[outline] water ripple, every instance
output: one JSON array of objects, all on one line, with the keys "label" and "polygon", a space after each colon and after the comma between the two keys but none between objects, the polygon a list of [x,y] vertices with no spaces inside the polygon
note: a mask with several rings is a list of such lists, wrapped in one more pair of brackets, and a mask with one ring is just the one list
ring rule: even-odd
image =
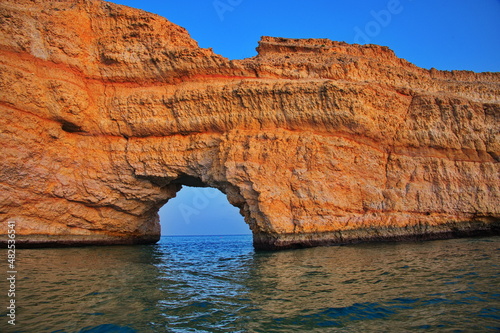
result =
[{"label": "water ripple", "polygon": [[[3,321],[0,325],[0,332],[292,332],[322,332],[334,330],[340,332],[443,331],[498,331],[500,318],[499,237],[398,244],[370,244],[273,252],[254,252],[250,237],[171,237],[154,246],[19,250],[18,305],[18,324],[14,330]],[[4,291],[7,285],[2,280],[0,287]],[[1,309],[0,315],[5,318],[7,313]]]}]

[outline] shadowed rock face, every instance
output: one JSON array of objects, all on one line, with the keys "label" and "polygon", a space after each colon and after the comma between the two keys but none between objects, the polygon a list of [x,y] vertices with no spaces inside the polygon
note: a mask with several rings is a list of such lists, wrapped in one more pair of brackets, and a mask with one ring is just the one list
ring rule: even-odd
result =
[{"label": "shadowed rock face", "polygon": [[253,232],[256,249],[269,249],[377,240],[437,238],[498,232],[500,211],[499,161],[500,73],[447,72],[421,69],[397,57],[388,48],[372,45],[362,46],[317,39],[303,40],[263,37],[255,58],[232,61],[198,47],[185,30],[154,14],[99,1],[3,0],[0,5],[0,234],[7,234],[7,221],[16,221],[17,242],[26,246],[55,245],[155,243],[160,237],[158,210],[184,185],[218,187],[239,208]]}]

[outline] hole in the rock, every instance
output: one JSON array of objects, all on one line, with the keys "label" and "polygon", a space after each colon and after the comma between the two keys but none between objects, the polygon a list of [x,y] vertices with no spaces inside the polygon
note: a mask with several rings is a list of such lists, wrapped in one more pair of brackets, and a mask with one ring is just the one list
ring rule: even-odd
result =
[{"label": "hole in the rock", "polygon": [[69,133],[75,133],[82,132],[82,128],[79,126],[71,122],[65,120],[61,120],[62,130]]},{"label": "hole in the rock", "polygon": [[209,235],[234,235],[251,234],[248,224],[244,220],[238,209],[230,204],[227,199],[226,195],[217,189],[206,187],[190,187],[193,186],[205,186],[197,178],[186,176],[186,179],[179,179],[177,182],[184,184],[182,188],[177,195],[161,208],[159,213],[160,217],[162,236],[180,236]]}]

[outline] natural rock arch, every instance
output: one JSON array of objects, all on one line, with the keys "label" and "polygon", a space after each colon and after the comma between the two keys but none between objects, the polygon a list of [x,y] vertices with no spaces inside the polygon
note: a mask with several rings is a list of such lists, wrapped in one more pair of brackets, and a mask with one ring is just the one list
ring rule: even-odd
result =
[{"label": "natural rock arch", "polygon": [[225,192],[232,204],[240,208],[253,233],[256,248],[279,248],[385,239],[432,238],[499,232],[499,162],[500,75],[496,73],[448,72],[421,69],[397,57],[388,48],[372,45],[361,46],[323,40],[298,40],[262,37],[256,58],[230,61],[196,45],[185,30],[156,15],[100,1],[44,1],[10,0],[0,3],[3,16],[0,46],[0,148],[0,231],[6,235],[9,221],[15,222],[19,245],[125,244],[154,242],[159,238],[158,209],[179,190],[179,182],[196,180]]}]

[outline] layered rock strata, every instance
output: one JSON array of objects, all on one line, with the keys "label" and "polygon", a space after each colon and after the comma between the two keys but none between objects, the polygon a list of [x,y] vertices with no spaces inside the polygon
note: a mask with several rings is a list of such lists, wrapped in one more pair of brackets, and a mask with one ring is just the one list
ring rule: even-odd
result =
[{"label": "layered rock strata", "polygon": [[500,73],[425,70],[395,56],[389,48],[372,45],[363,46],[316,39],[302,40],[262,37],[255,58],[233,61],[198,47],[185,30],[154,14],[95,0],[3,0],[0,5],[0,233],[6,235],[9,221],[15,221],[17,242],[26,246],[155,243],[160,235],[158,211],[183,185],[216,187],[226,194],[231,204],[238,206],[254,235],[254,243],[258,250],[378,240],[424,239],[498,233],[500,222],[500,133]]}]

